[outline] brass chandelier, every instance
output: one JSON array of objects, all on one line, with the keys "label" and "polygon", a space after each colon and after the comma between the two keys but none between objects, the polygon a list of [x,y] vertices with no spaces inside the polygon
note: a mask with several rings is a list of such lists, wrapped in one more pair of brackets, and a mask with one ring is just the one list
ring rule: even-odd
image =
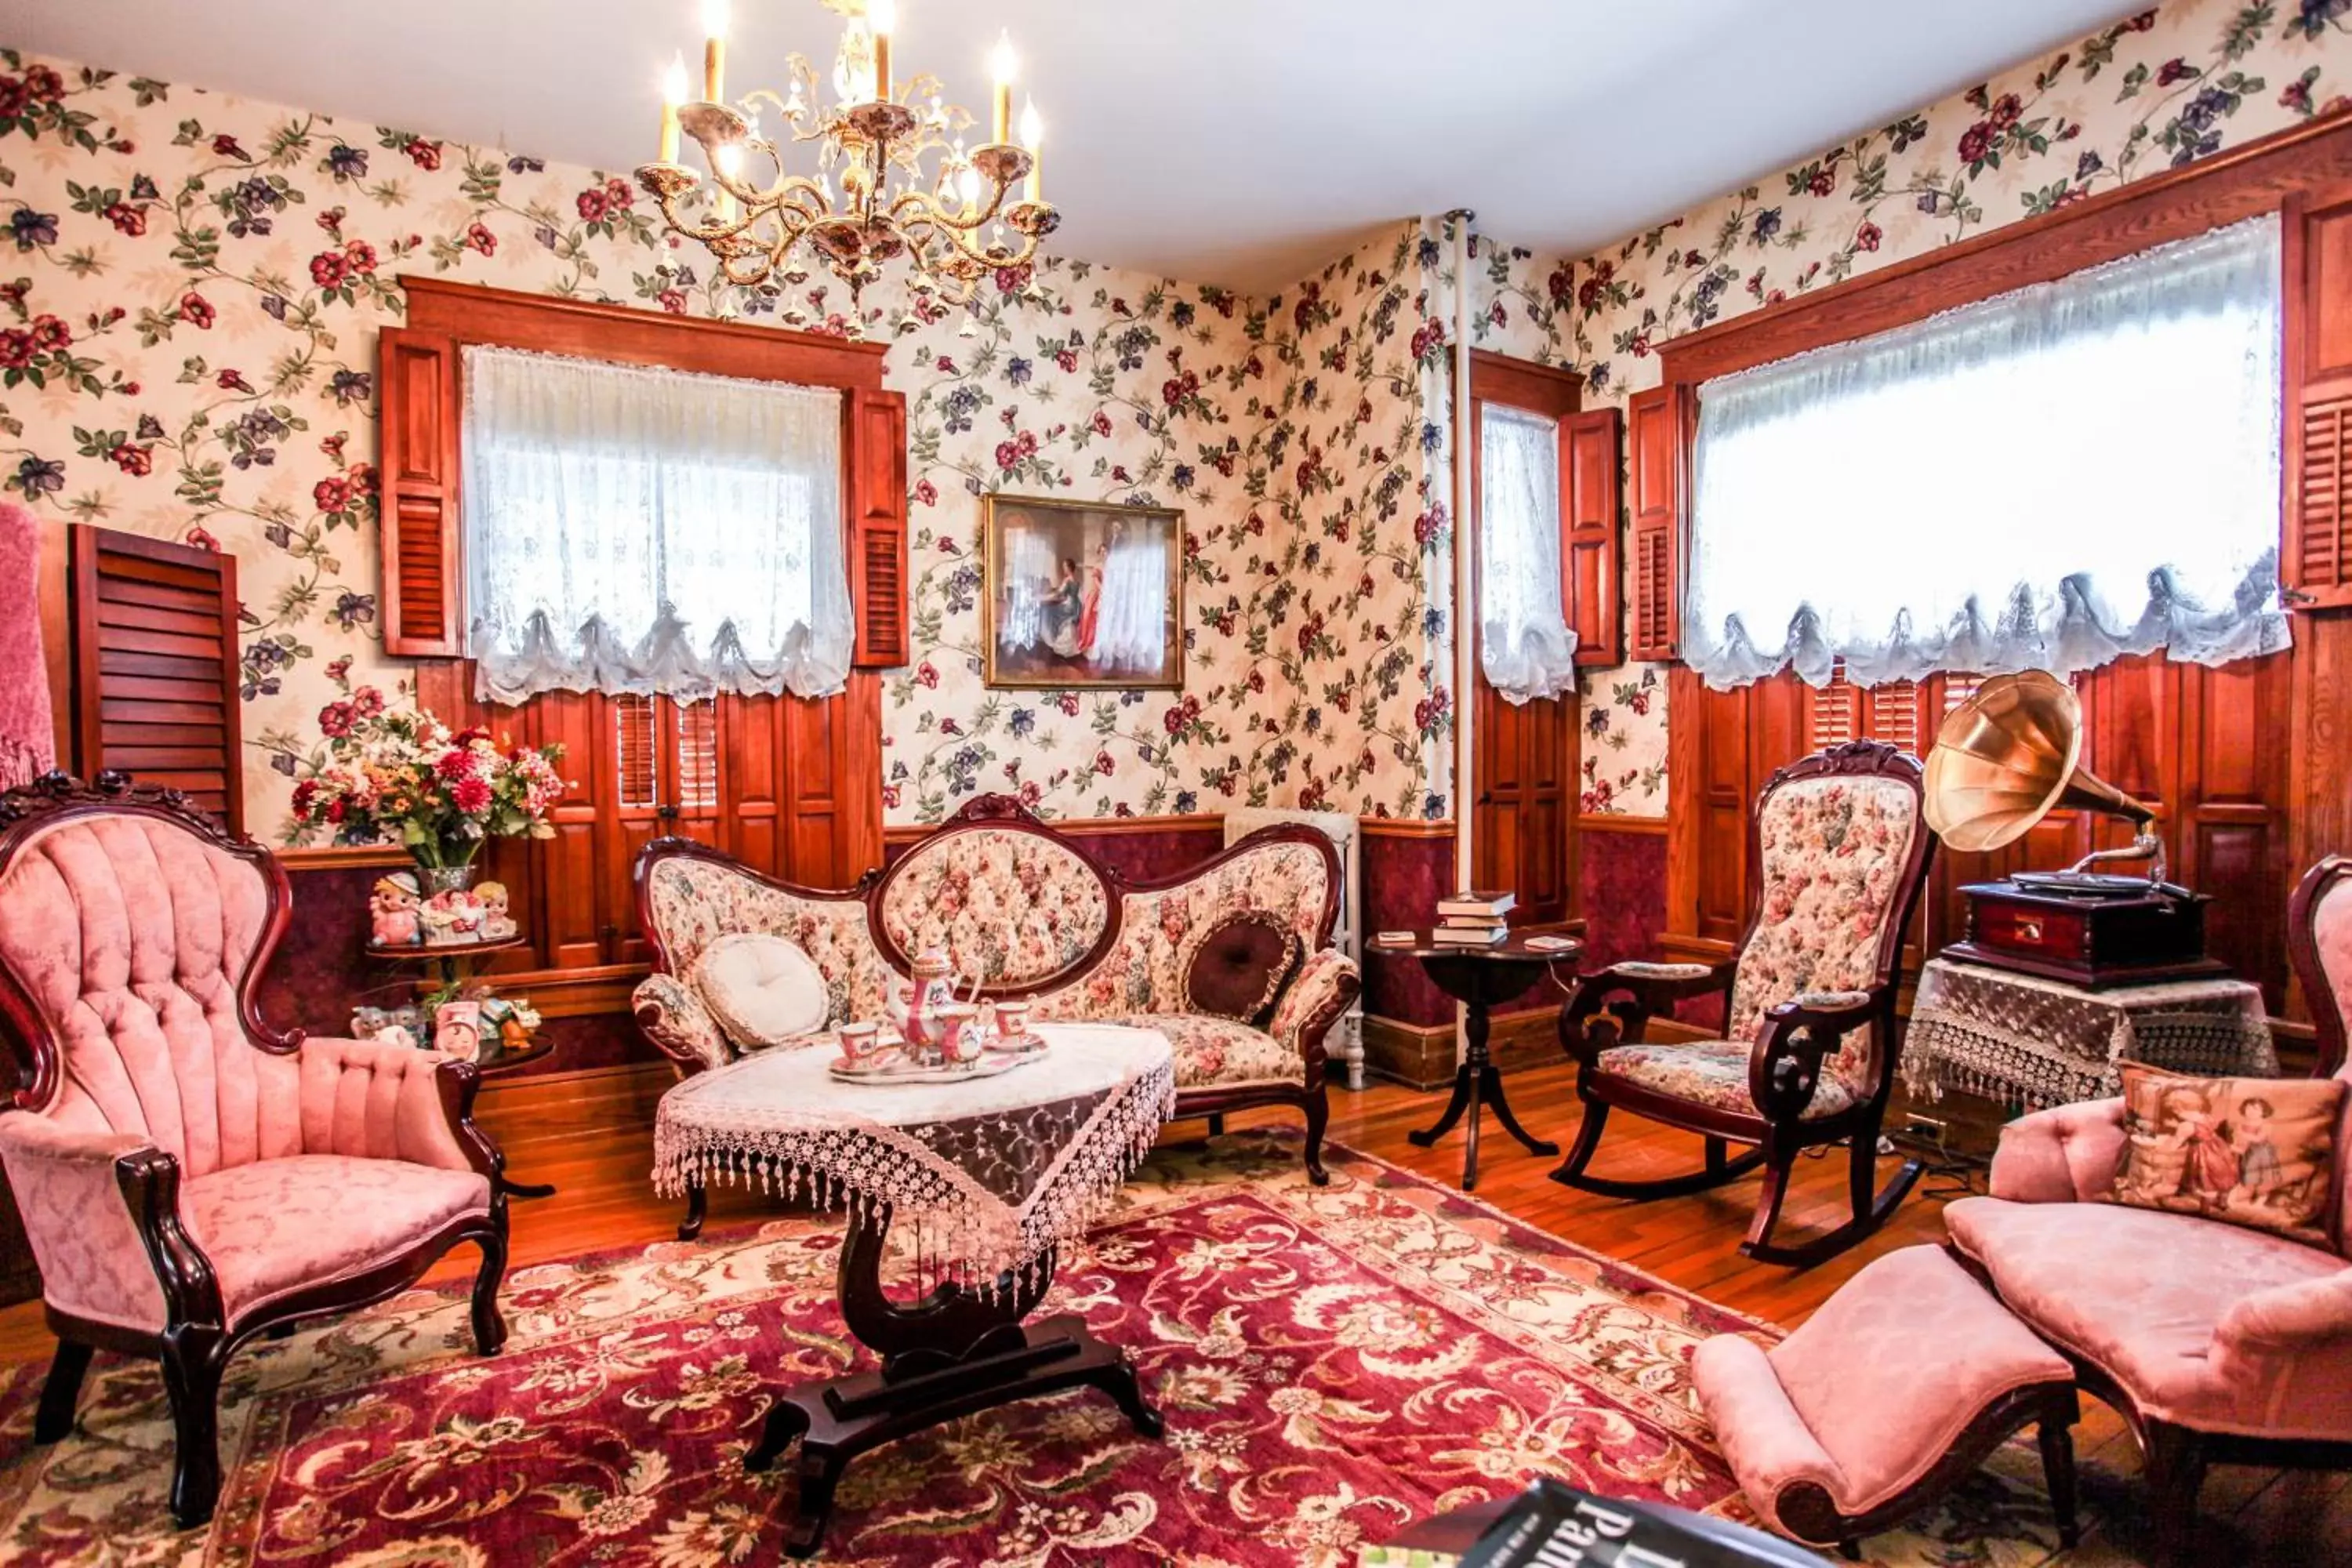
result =
[{"label": "brass chandelier", "polygon": [[[1018,143],[1012,139],[1011,101],[1015,63],[1008,39],[997,45],[992,136],[968,150],[964,141],[976,123],[968,110],[944,102],[939,79],[926,72],[900,81],[891,72],[897,0],[823,0],[846,20],[828,82],[799,52],[788,56],[785,90],[758,89],[730,104],[723,94],[728,0],[704,0],[704,99],[689,102],[684,58],[673,59],[665,87],[659,159],[636,170],[639,184],[656,200],[669,230],[708,247],[730,282],[757,287],[780,271],[804,240],[849,287],[854,302],[892,258],[904,255],[919,276],[953,302],[968,301],[982,277],[1027,262],[1060,218],[1041,195],[1040,122],[1033,101],[1024,111]],[[707,203],[689,202],[706,176],[678,162],[680,132],[700,146],[713,189]],[[788,149],[814,142],[814,174],[790,173]]]}]

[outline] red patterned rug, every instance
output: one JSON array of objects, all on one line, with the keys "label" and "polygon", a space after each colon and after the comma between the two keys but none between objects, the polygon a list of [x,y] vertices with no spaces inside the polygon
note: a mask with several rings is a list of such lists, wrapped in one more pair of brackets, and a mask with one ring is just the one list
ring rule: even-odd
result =
[{"label": "red patterned rug", "polygon": [[[1552,1475],[1595,1491],[1745,1516],[1689,1396],[1686,1357],[1712,1331],[1769,1331],[1384,1163],[1338,1151],[1333,1184],[1318,1191],[1301,1180],[1295,1142],[1269,1135],[1156,1155],[1082,1256],[1066,1264],[1049,1310],[1074,1310],[1135,1355],[1169,1426],[1164,1443],[1139,1440],[1106,1398],[1085,1392],[989,1411],[859,1458],[843,1481],[825,1561],[877,1564],[1346,1564],[1413,1520]],[[75,1435],[46,1452],[28,1445],[41,1365],[0,1367],[0,1552],[19,1563],[364,1564],[416,1568],[568,1563],[666,1568],[776,1562],[790,1468],[751,1477],[740,1466],[773,1385],[835,1373],[859,1357],[833,1305],[835,1226],[797,1215],[730,1234],[518,1271],[509,1281],[509,1348],[492,1362],[471,1356],[455,1295],[417,1291],[358,1317],[239,1353],[223,1412],[227,1488],[209,1532],[174,1534],[163,1510],[170,1430],[153,1366],[101,1358]],[[2033,1485],[1987,1475],[1921,1536],[1874,1542],[1881,1562],[2025,1563],[2048,1555],[2048,1511]]]}]

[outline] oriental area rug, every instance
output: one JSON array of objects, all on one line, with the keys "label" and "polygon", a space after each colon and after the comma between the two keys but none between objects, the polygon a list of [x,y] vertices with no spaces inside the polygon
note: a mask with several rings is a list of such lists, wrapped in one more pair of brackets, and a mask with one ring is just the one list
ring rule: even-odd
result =
[{"label": "oriental area rug", "polygon": [[[1343,1567],[1413,1521],[1552,1475],[1588,1490],[1748,1518],[1689,1392],[1688,1355],[1708,1333],[1772,1332],[1383,1163],[1335,1149],[1328,1189],[1305,1183],[1295,1139],[1252,1133],[1154,1155],[1058,1280],[1048,1310],[1074,1311],[1133,1353],[1168,1426],[1163,1443],[1139,1439],[1107,1398],[1084,1391],[975,1415],[858,1458],[844,1477],[823,1561],[873,1565]],[[748,1476],[740,1463],[777,1384],[834,1374],[858,1358],[833,1302],[837,1223],[789,1215],[703,1238],[516,1270],[508,1282],[509,1347],[489,1362],[471,1355],[460,1297],[427,1289],[236,1355],[223,1400],[224,1497],[210,1531],[177,1533],[168,1524],[169,1423],[155,1366],[102,1356],[91,1372],[75,1434],[47,1451],[28,1441],[43,1364],[0,1366],[0,1558],[17,1563],[509,1568],[520,1563],[666,1568],[777,1563],[792,1467]],[[2049,1558],[2055,1540],[2031,1454],[2007,1451],[1918,1531],[1870,1542],[1881,1563],[2028,1565]]]}]

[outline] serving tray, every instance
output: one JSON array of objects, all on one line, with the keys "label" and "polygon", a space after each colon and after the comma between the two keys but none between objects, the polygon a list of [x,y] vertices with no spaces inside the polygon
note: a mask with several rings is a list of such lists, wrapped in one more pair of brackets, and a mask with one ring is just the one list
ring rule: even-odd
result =
[{"label": "serving tray", "polygon": [[1035,1049],[1022,1051],[987,1050],[971,1062],[927,1064],[908,1059],[894,1052],[866,1063],[852,1064],[837,1058],[827,1066],[831,1076],[844,1081],[871,1084],[931,1084],[969,1080],[995,1076],[1024,1065],[1045,1054],[1042,1044]]}]

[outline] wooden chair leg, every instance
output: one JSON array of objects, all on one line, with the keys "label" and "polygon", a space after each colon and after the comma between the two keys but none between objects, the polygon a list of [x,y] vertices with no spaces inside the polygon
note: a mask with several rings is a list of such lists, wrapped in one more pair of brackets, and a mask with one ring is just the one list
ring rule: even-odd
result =
[{"label": "wooden chair leg", "polygon": [[498,1300],[508,1257],[509,1242],[502,1214],[497,1228],[478,1238],[482,1257],[471,1297],[471,1324],[479,1355],[495,1356],[503,1347],[509,1333]]},{"label": "wooden chair leg", "polygon": [[697,1238],[703,1228],[707,1214],[707,1187],[703,1182],[696,1180],[688,1183],[687,1193],[688,1202],[687,1213],[676,1230],[678,1241],[689,1241]]},{"label": "wooden chair leg", "polygon": [[79,1396],[93,1352],[91,1347],[61,1338],[39,1399],[34,1427],[34,1443],[40,1445],[55,1444],[69,1434],[74,1424]]},{"label": "wooden chair leg", "polygon": [[1777,1142],[1767,1146],[1765,1153],[1765,1173],[1748,1234],[1740,1250],[1749,1256],[1768,1258],[1776,1251],[1769,1239],[1778,1223],[1792,1171],[1796,1151],[1793,1146]]},{"label": "wooden chair leg", "polygon": [[1206,1119],[1208,1135],[1212,1137],[1222,1137],[1225,1131],[1223,1113],[1213,1112],[1208,1115]]},{"label": "wooden chair leg", "polygon": [[2151,1420],[2146,1424],[2144,1463],[2151,1519],[2154,1527],[2156,1568],[2186,1568],[2191,1563],[2198,1500],[2206,1468],[2200,1437],[2195,1431],[2165,1422]]},{"label": "wooden chair leg", "polygon": [[1612,1108],[1604,1103],[1586,1101],[1583,1105],[1578,1133],[1562,1163],[1552,1173],[1552,1179],[1572,1186],[1579,1184],[1598,1148]]},{"label": "wooden chair leg", "polygon": [[163,1372],[174,1427],[175,1455],[169,1506],[181,1529],[196,1529],[210,1521],[216,1505],[221,1481],[217,1432],[217,1402],[227,1347],[225,1335],[218,1328],[182,1325],[168,1333],[162,1356]]},{"label": "wooden chair leg", "polygon": [[2061,1546],[2070,1551],[2079,1544],[2075,1458],[2070,1425],[2075,1417],[2072,1391],[2066,1394],[2067,1414],[2046,1413],[2038,1425],[2037,1436]]},{"label": "wooden chair leg", "polygon": [[1328,1117],[1328,1091],[1325,1086],[1319,1083],[1306,1097],[1303,1107],[1306,1120],[1307,1141],[1305,1162],[1311,1184],[1319,1187],[1328,1184],[1329,1176],[1321,1161],[1321,1154]]}]

